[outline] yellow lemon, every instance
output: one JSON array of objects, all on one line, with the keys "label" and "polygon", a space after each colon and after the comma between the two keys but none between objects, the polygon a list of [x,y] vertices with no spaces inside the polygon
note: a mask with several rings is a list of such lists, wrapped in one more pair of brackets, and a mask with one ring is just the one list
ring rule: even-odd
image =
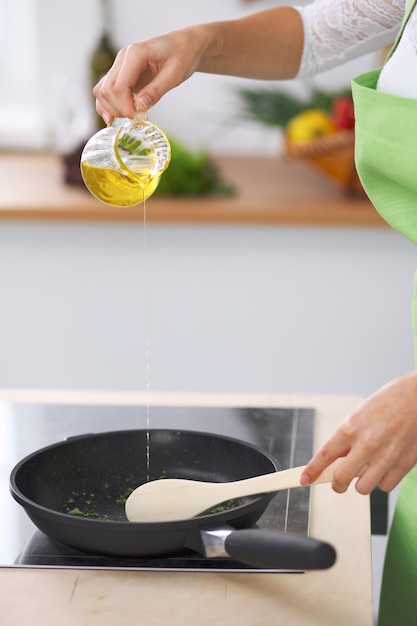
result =
[{"label": "yellow lemon", "polygon": [[289,142],[294,143],[303,143],[308,142],[318,137],[331,134],[337,132],[337,126],[329,116],[323,111],[319,109],[309,109],[302,112],[291,119],[286,128],[286,135]]}]

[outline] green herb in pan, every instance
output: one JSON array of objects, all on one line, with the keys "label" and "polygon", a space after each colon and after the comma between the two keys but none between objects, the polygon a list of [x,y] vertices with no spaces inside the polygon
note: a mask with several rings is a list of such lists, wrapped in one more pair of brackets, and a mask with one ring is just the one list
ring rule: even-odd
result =
[{"label": "green herb in pan", "polygon": [[[128,486],[120,495],[115,498],[114,503],[116,509],[114,515],[103,514],[99,514],[97,504],[95,500],[95,494],[84,491],[80,492],[72,491],[65,505],[65,511],[68,515],[91,518],[91,519],[108,520],[112,519],[116,522],[116,519],[125,520],[124,510],[124,506],[129,495],[134,491],[134,487]],[[242,500],[231,499],[216,506],[205,512],[206,515],[224,512],[231,510],[243,504]],[[110,489],[110,484],[106,481],[102,487],[106,490]],[[165,472],[159,476],[159,480],[167,477]],[[110,494],[106,494],[106,499],[110,500],[109,505],[112,499]],[[131,481],[134,482],[133,476]],[[117,508],[120,509],[118,513]]]},{"label": "green herb in pan", "polygon": [[237,507],[242,505],[244,503],[240,500],[232,499],[228,501],[227,501],[209,509],[205,514],[211,514],[223,512],[231,510]]},{"label": "green herb in pan", "polygon": [[134,490],[133,488],[129,487],[124,491],[124,493],[119,496],[116,500],[116,504],[119,505],[124,505],[128,497]]}]

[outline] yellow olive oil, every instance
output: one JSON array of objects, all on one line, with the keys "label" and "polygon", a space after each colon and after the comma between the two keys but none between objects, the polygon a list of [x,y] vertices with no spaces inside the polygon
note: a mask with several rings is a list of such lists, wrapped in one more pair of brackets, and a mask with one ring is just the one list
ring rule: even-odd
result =
[{"label": "yellow olive oil", "polygon": [[113,169],[97,167],[88,162],[81,163],[81,171],[85,184],[93,195],[100,200],[110,205],[122,207],[123,206],[132,206],[143,202],[153,194],[159,183],[160,177],[142,173],[136,173],[126,170],[122,172]]}]

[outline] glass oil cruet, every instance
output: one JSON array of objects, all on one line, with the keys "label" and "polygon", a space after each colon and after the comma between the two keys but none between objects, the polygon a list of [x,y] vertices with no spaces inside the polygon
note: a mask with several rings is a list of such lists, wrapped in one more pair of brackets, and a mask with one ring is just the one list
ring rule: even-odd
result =
[{"label": "glass oil cruet", "polygon": [[85,185],[96,198],[109,205],[123,207],[136,205],[144,201],[152,195],[158,186],[162,174],[169,164],[171,155],[170,143],[164,133],[154,124],[147,120],[146,112],[137,112],[132,120],[116,119],[110,125],[94,134],[87,143],[81,155],[81,172]]}]

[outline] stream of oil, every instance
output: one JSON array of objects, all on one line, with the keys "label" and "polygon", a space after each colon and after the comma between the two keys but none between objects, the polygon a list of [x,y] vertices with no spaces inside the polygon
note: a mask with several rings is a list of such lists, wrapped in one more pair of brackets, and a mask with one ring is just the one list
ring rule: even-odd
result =
[{"label": "stream of oil", "polygon": [[149,371],[149,336],[148,313],[148,300],[149,296],[148,281],[148,252],[147,229],[146,198],[145,199],[145,189],[143,195],[143,234],[144,256],[144,289],[145,293],[144,304],[144,317],[145,339],[145,377],[146,399],[146,456],[147,482],[150,481],[150,398]]}]

